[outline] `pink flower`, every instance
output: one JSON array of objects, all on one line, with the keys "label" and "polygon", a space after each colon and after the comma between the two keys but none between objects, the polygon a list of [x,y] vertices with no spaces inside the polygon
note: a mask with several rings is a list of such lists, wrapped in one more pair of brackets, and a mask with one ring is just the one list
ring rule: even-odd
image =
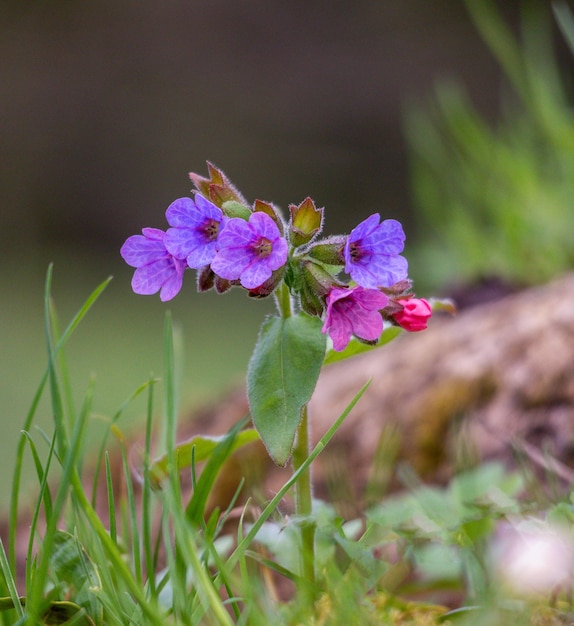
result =
[{"label": "pink flower", "polygon": [[410,298],[397,299],[397,302],[403,306],[403,310],[393,315],[395,322],[404,329],[410,332],[422,331],[427,328],[428,319],[432,316],[432,309],[428,301],[424,299]]},{"label": "pink flower", "polygon": [[352,335],[367,341],[374,341],[378,340],[383,330],[383,321],[379,311],[387,305],[388,297],[378,290],[365,288],[359,286],[351,288],[333,288],[326,297],[327,307],[325,320],[322,329],[322,333],[328,333],[333,342],[333,350],[342,351],[348,344]]}]

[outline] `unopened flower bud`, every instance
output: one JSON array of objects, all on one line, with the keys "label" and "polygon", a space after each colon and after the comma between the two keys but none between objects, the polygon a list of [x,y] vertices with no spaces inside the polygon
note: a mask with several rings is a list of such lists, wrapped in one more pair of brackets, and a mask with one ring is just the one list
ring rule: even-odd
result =
[{"label": "unopened flower bud", "polygon": [[397,299],[397,303],[402,305],[403,309],[393,315],[394,321],[404,329],[410,332],[422,331],[427,328],[428,321],[432,314],[432,309],[428,301],[424,299],[412,298]]},{"label": "unopened flower bud", "polygon": [[206,265],[198,270],[197,279],[197,292],[204,292],[208,291],[214,287],[216,277],[210,266]]},{"label": "unopened flower bud", "polygon": [[215,290],[218,294],[222,294],[228,291],[232,287],[240,284],[238,280],[228,280],[221,277],[215,274],[214,287],[215,285]]},{"label": "unopened flower bud", "polygon": [[310,315],[320,317],[323,313],[325,309],[325,305],[324,298],[322,298],[312,291],[306,283],[303,284],[299,292],[299,300],[301,309]]},{"label": "unopened flower bud", "polygon": [[321,297],[324,297],[331,292],[333,288],[337,288],[343,286],[340,282],[321,265],[312,261],[308,260],[302,263],[302,271],[303,281],[309,290]]},{"label": "unopened flower bud", "polygon": [[252,212],[250,208],[234,200],[230,200],[223,203],[222,210],[225,216],[230,218],[237,217],[246,220],[248,220]]},{"label": "unopened flower bud", "polygon": [[296,247],[310,243],[320,232],[322,228],[324,209],[316,207],[312,199],[308,197],[299,205],[289,205],[290,214],[289,233],[290,242]]},{"label": "unopened flower bud", "polygon": [[203,177],[195,173],[190,173],[189,177],[197,189],[217,206],[221,208],[225,202],[231,201],[235,201],[243,205],[247,206],[247,202],[222,171],[209,162],[207,163],[209,178]]},{"label": "unopened flower bud", "polygon": [[390,296],[394,296],[395,298],[406,295],[412,287],[412,279],[406,278],[395,283],[389,287],[382,287],[381,290],[384,293]]},{"label": "unopened flower bud", "polygon": [[343,254],[346,238],[345,236],[335,236],[321,241],[312,245],[307,252],[307,256],[308,256],[327,265],[343,266],[345,262]]}]

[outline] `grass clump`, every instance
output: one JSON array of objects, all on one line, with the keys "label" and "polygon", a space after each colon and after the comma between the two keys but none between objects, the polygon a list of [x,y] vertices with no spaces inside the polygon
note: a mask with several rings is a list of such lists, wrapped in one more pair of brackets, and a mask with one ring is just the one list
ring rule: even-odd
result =
[{"label": "grass clump", "polygon": [[[563,555],[574,560],[572,532],[574,509],[570,495],[542,504],[525,498],[524,478],[494,462],[459,472],[445,488],[423,485],[408,471],[402,472],[405,493],[380,498],[354,519],[343,519],[329,502],[314,501],[310,520],[281,514],[281,504],[328,443],[366,388],[362,389],[304,461],[270,501],[261,503],[258,515],[249,518],[246,507],[239,523],[230,523],[235,501],[206,517],[205,504],[214,480],[231,451],[253,439],[247,417],[215,440],[198,436],[191,442],[176,442],[177,397],[173,334],[169,315],[166,319],[162,454],[154,457],[152,441],[158,379],[151,378],[134,391],[111,419],[94,462],[85,461],[90,434],[94,385],[90,382],[79,409],[71,404],[64,345],[105,288],[106,282],[95,290],[61,334],[50,295],[52,274],[49,270],[46,287],[46,333],[49,363],[24,425],[14,472],[9,533],[0,546],[0,624],[124,625],[283,624],[288,625],[385,624],[547,624],[559,623],[572,609],[561,592],[571,583],[570,573],[537,570],[541,546],[552,556],[558,544]],[[131,464],[120,426],[121,413],[135,397],[147,394],[147,415],[139,481],[134,484]],[[31,508],[19,498],[21,469],[28,454],[35,466],[38,484],[36,501]],[[35,408],[46,388],[50,394],[54,423],[53,434],[33,431]],[[526,576],[513,586],[511,566],[516,542],[522,543],[523,574],[531,564],[537,583],[531,591]],[[309,522],[314,525],[313,578],[307,575],[308,565],[301,556],[303,531]],[[120,448],[120,473],[112,469],[108,438],[112,433]],[[193,488],[189,496],[180,478],[190,474]],[[200,460],[206,462],[201,474],[195,469]]]}]

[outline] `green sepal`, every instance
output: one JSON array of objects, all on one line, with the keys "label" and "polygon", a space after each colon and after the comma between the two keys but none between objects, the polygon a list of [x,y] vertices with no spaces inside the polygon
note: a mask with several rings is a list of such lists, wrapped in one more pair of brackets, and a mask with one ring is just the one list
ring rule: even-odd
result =
[{"label": "green sepal", "polygon": [[233,200],[230,200],[223,203],[221,208],[223,212],[226,216],[231,218],[236,217],[243,219],[248,221],[250,216],[252,212],[250,208],[244,205],[237,201]]}]

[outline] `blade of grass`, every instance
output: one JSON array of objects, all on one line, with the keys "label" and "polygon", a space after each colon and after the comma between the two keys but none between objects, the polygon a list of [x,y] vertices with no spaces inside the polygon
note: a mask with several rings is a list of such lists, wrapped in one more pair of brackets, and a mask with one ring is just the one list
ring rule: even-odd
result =
[{"label": "blade of grass", "polygon": [[237,435],[248,422],[251,416],[247,415],[240,420],[234,425],[217,445],[208,460],[194,488],[194,492],[186,509],[186,514],[188,518],[194,525],[199,526],[200,522],[203,517],[206,503],[216,478],[222,466],[227,459],[232,450]]},{"label": "blade of grass", "polygon": [[[62,440],[65,451],[63,468],[53,506],[52,515],[46,522],[46,530],[33,582],[28,597],[26,606],[29,622],[33,623],[40,618],[43,602],[42,598],[47,582],[49,564],[54,545],[58,522],[66,500],[70,491],[70,487],[76,468],[77,459],[81,450],[81,444],[91,406],[91,393],[89,393],[84,402],[83,409],[77,418],[70,442]],[[58,381],[57,376],[54,372],[54,382],[52,387],[57,389]]]},{"label": "blade of grass", "polygon": [[485,41],[494,54],[517,91],[527,104],[530,100],[529,88],[525,77],[523,60],[518,46],[510,30],[502,18],[493,0],[466,0],[466,6],[478,30]]},{"label": "blade of grass", "polygon": [[572,54],[574,54],[574,17],[572,11],[568,5],[564,0],[560,0],[552,3],[552,7],[556,21],[561,32],[564,37],[569,48]]},{"label": "blade of grass", "polygon": [[14,578],[13,578],[11,569],[1,538],[0,539],[0,569],[2,572],[4,577],[4,581],[16,612],[19,618],[24,617],[24,611],[18,595]]},{"label": "blade of grass", "polygon": [[135,574],[136,580],[139,585],[143,585],[143,578],[141,558],[139,528],[137,516],[136,505],[133,487],[125,443],[123,439],[120,442],[120,448],[124,472],[125,483],[126,485],[130,534],[131,534],[133,569]]},{"label": "blade of grass", "polygon": [[219,621],[215,622],[224,626],[232,626],[233,623],[218,593],[211,577],[205,566],[201,561],[197,547],[196,533],[181,506],[178,506],[179,499],[175,499],[173,490],[167,489],[165,493],[166,499],[165,505],[172,513],[175,535],[175,541],[181,552],[182,557],[193,572],[195,588],[204,611],[208,615],[212,614]]},{"label": "blade of grass", "polygon": [[139,386],[120,406],[109,422],[103,437],[95,466],[92,488],[92,506],[96,506],[97,489],[101,466],[103,459],[104,453],[111,429],[119,421],[125,410],[141,393],[147,389],[149,385],[152,385],[159,381],[157,379],[151,378],[151,379]]},{"label": "blade of grass", "polygon": [[[13,570],[16,564],[16,532],[18,524],[19,499],[23,462],[23,458],[26,442],[26,438],[22,436],[18,442],[11,489],[9,524],[9,548],[8,552],[10,565]],[[54,349],[56,355],[65,344],[76,328],[110,282],[111,276],[98,286],[90,295],[68,325]],[[49,367],[47,367],[34,396],[23,426],[23,431],[29,431],[35,416],[49,376]],[[46,292],[50,293],[53,267],[50,263],[46,278]]]},{"label": "blade of grass", "polygon": [[79,476],[76,471],[71,478],[73,493],[83,514],[87,519],[93,531],[98,538],[106,555],[115,571],[116,576],[121,579],[135,600],[141,607],[151,624],[161,626],[165,623],[163,618],[154,607],[150,606],[142,589],[133,578],[124,558],[118,547],[111,539],[85,493]]},{"label": "blade of grass", "polygon": [[142,535],[145,567],[150,595],[154,602],[157,598],[156,571],[157,561],[154,557],[152,545],[152,513],[150,468],[153,414],[153,397],[154,385],[151,383],[154,377],[150,377],[148,388],[148,397],[145,436],[145,443],[143,469],[142,504]]},{"label": "blade of grass", "polygon": [[[39,484],[43,486],[46,484],[46,480],[53,451],[53,444],[50,445],[50,450],[47,464],[45,468],[43,466],[38,454],[37,449],[33,440],[28,432],[24,431],[22,434],[26,437],[33,459]],[[50,491],[46,488],[41,490],[40,496],[38,499],[39,502],[43,501],[44,505],[45,514],[47,518],[51,516],[52,505]]]},{"label": "blade of grass", "polygon": [[50,519],[53,515],[53,507],[49,493],[47,481],[51,464],[55,451],[55,443],[56,439],[54,433],[50,446],[48,456],[41,481],[40,488],[35,509],[34,510],[30,526],[27,552],[26,567],[26,590],[31,587],[33,567],[32,565],[34,562],[33,555],[34,537],[35,539],[37,525],[40,512],[41,503],[46,501],[45,492],[50,502],[49,509],[45,506],[45,520]]},{"label": "blade of grass", "polygon": [[[117,545],[117,536],[116,517],[115,500],[113,488],[113,484],[112,473],[110,465],[109,455],[107,451],[105,451],[105,467],[106,477],[107,493],[109,517],[109,531],[110,537],[114,544]],[[93,501],[91,506],[94,506]]]}]

